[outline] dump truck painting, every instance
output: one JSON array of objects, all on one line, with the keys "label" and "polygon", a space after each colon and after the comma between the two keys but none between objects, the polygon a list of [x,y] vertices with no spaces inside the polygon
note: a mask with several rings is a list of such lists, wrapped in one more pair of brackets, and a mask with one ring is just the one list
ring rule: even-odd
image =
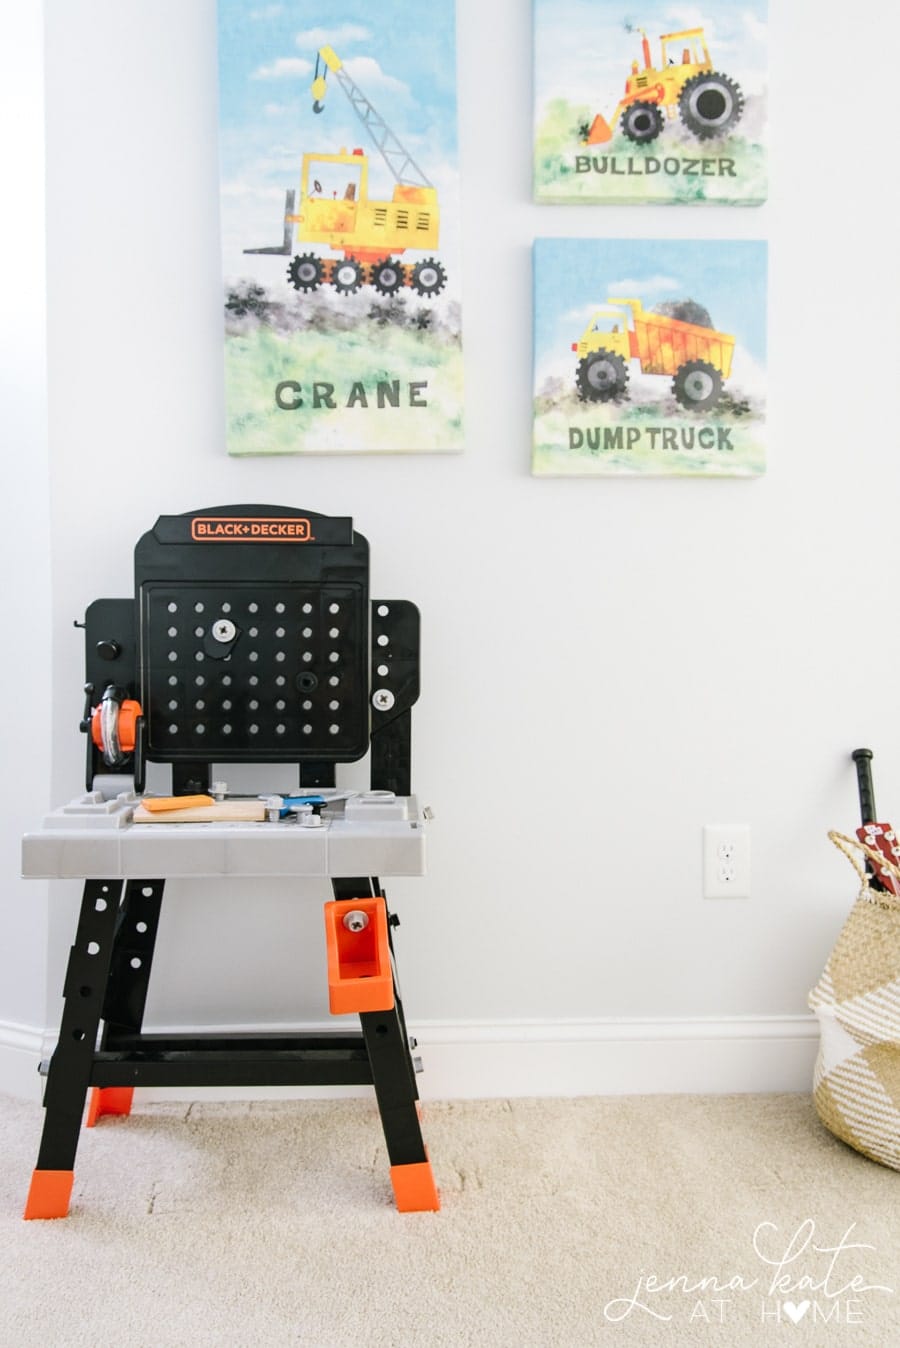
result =
[{"label": "dump truck painting", "polygon": [[610,141],[617,126],[627,138],[638,144],[653,141],[662,131],[667,115],[673,120],[678,115],[685,127],[700,139],[708,139],[731,130],[742,117],[744,102],[740,87],[731,77],[714,69],[703,27],[661,35],[659,66],[654,68],[649,39],[642,28],[643,69],[634,60],[624,93],[609,123],[600,113],[584,129],[584,143],[598,144]]},{"label": "dump truck painting", "polygon": [[609,298],[604,307],[597,310],[579,341],[572,343],[572,348],[580,357],[576,377],[579,396],[588,401],[609,401],[622,398],[627,392],[630,360],[638,360],[642,373],[673,376],[672,392],[681,405],[692,410],[707,410],[717,404],[723,391],[723,381],[730,376],[735,337],[704,326],[645,310],[641,301],[633,298]]}]

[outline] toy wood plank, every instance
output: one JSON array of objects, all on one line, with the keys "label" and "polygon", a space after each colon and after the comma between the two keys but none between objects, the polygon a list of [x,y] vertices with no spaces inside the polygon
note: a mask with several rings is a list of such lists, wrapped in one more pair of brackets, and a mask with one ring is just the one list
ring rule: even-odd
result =
[{"label": "toy wood plank", "polygon": [[218,802],[208,805],[158,812],[151,812],[142,805],[136,807],[133,816],[133,822],[161,825],[175,823],[240,822],[262,822],[265,818],[265,805],[263,801],[251,799]]}]

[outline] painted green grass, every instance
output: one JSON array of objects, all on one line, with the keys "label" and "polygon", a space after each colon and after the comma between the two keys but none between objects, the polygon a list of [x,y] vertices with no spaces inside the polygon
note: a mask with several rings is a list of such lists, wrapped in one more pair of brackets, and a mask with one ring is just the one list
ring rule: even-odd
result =
[{"label": "painted green grass", "polygon": [[[597,202],[624,204],[760,204],[767,199],[766,151],[764,145],[741,134],[702,142],[674,122],[668,120],[661,135],[649,145],[636,145],[617,131],[606,145],[585,146],[581,141],[580,128],[590,124],[596,111],[561,98],[550,101],[535,128],[534,196],[540,202]],[[653,159],[728,158],[734,161],[735,177],[669,175],[663,172],[617,176],[592,172],[576,173],[577,155],[616,158],[619,166]]]},{"label": "painted green grass", "polygon": [[[227,443],[231,455],[289,454],[324,452],[398,452],[453,451],[463,448],[463,363],[459,340],[438,326],[433,330],[378,322],[361,314],[355,322],[331,330],[320,314],[305,328],[259,322],[252,318],[228,325],[225,341]],[[286,394],[286,401],[303,403],[294,410],[285,410],[276,403],[275,388],[286,380],[301,387]],[[400,381],[400,406],[393,407],[386,397],[378,407],[378,383],[391,384]],[[320,387],[319,407],[315,405],[314,385],[332,385],[335,408],[328,407]],[[425,406],[410,406],[410,397]],[[418,385],[410,395],[410,383]]]},{"label": "painted green grass", "polygon": [[[628,475],[647,476],[758,476],[766,471],[765,421],[759,410],[751,411],[747,403],[735,403],[701,417],[691,415],[668,398],[664,404],[623,405],[581,402],[574,394],[561,397],[538,396],[535,400],[534,436],[532,470],[535,475],[560,476]],[[681,448],[681,433],[693,432],[694,448]],[[700,430],[715,444],[705,447],[700,444]],[[679,446],[675,449],[664,447],[667,439]],[[574,431],[577,443],[573,448],[569,431]]]}]

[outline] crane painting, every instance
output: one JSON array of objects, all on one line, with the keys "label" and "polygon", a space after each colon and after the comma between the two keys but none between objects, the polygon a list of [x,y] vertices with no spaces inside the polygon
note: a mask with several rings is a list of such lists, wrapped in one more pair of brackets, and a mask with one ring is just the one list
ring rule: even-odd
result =
[{"label": "crane painting", "polygon": [[[388,0],[389,22],[373,23],[365,4],[287,1],[276,6],[248,7],[239,0],[219,0],[222,243],[225,286],[226,417],[229,453],[454,451],[462,448],[462,374],[456,119],[454,0],[437,0],[425,13],[410,0]],[[416,32],[408,45],[391,35]]]}]

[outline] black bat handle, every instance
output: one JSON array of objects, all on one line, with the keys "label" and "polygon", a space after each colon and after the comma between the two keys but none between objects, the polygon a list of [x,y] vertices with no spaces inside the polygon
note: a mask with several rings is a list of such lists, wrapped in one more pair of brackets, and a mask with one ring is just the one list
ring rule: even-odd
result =
[{"label": "black bat handle", "polygon": [[[874,753],[869,749],[861,748],[852,752],[852,758],[856,765],[862,825],[876,821],[877,814],[875,804],[871,765]],[[871,884],[874,889],[883,890],[884,886],[874,875],[874,868],[871,861],[866,861],[866,872],[873,877]]]},{"label": "black bat handle", "polygon": [[853,751],[852,758],[856,765],[861,815],[861,822],[865,824],[874,822],[877,817],[874,796],[871,765],[873,753],[870,749],[860,748]]}]

